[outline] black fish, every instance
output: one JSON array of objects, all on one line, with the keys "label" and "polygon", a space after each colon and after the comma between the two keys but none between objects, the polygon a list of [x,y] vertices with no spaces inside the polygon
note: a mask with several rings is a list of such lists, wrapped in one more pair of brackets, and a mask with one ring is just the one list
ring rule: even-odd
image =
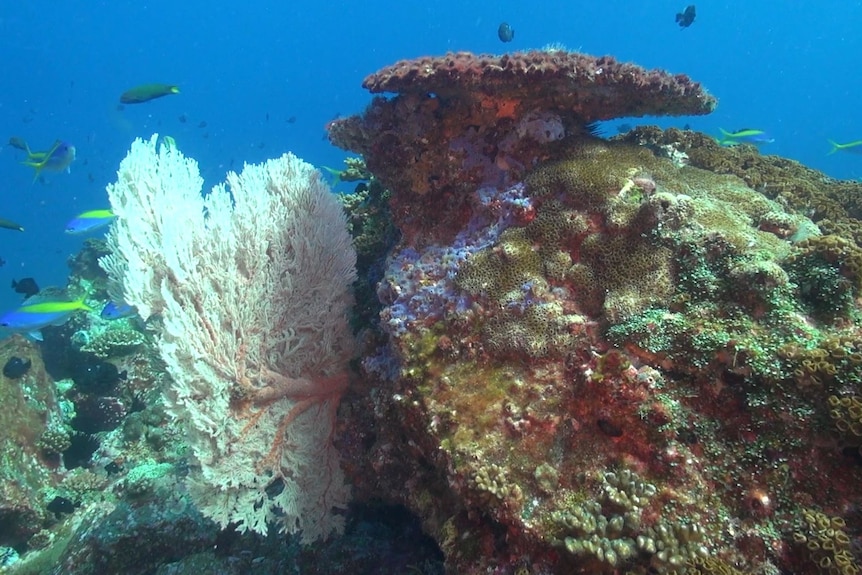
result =
[{"label": "black fish", "polygon": [[72,378],[78,391],[86,393],[92,393],[101,395],[105,395],[111,391],[119,381],[127,379],[127,370],[120,372],[114,364],[93,358],[94,359],[88,359],[76,364],[72,369]]},{"label": "black fish", "polygon": [[3,375],[10,379],[18,379],[28,372],[32,364],[30,359],[25,360],[16,356],[12,356],[6,363],[3,368]]},{"label": "black fish", "polygon": [[515,36],[515,32],[513,28],[506,22],[502,22],[498,28],[498,36],[501,42],[507,43],[513,40]]},{"label": "black fish", "polygon": [[60,515],[64,513],[72,513],[77,506],[73,501],[67,498],[59,496],[56,496],[46,507],[47,510],[55,514],[55,517],[59,519]]},{"label": "black fish", "polygon": [[39,288],[35,280],[31,277],[26,277],[19,281],[13,279],[11,285],[12,289],[17,293],[21,294],[28,298],[39,293]]},{"label": "black fish", "polygon": [[688,5],[683,12],[676,14],[676,23],[682,28],[686,28],[690,26],[695,20],[696,14],[696,10],[695,5]]}]

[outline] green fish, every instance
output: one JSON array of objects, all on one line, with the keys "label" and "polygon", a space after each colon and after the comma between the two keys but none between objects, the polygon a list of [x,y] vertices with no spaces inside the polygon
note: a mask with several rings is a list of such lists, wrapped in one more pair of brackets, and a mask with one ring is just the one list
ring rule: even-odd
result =
[{"label": "green fish", "polygon": [[24,227],[19,224],[10,220],[0,218],[0,228],[13,230],[18,231],[24,231]]},{"label": "green fish", "polygon": [[119,97],[122,104],[132,104],[143,103],[164,96],[181,93],[177,85],[157,84],[148,84],[137,86],[126,91]]},{"label": "green fish", "polygon": [[842,144],[837,143],[831,140],[828,140],[832,147],[828,155],[834,154],[839,151],[844,151],[855,154],[862,154],[862,140],[853,141],[848,143]]}]

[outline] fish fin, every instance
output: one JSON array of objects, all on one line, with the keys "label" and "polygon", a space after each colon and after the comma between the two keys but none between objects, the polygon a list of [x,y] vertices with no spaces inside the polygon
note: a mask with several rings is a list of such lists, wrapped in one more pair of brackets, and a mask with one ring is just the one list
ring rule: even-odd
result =
[{"label": "fish fin", "polygon": [[30,339],[41,342],[43,341],[43,336],[40,330],[34,330],[36,331],[29,332],[26,334]]},{"label": "fish fin", "polygon": [[[33,183],[37,181],[43,169],[54,153],[62,143],[62,141],[58,139],[54,143],[49,150],[43,153],[34,153],[29,151],[29,146],[27,152],[29,158],[21,163],[34,169],[35,171]],[[34,156],[41,156],[41,160],[37,161],[33,160]]]},{"label": "fish fin", "polygon": [[34,175],[32,183],[35,184],[41,174],[45,162],[31,162],[25,161],[20,163],[24,165],[34,169]]},{"label": "fish fin", "polygon": [[827,141],[831,144],[832,148],[828,153],[827,155],[831,155],[835,153],[841,149],[841,145],[830,139],[830,140]]}]

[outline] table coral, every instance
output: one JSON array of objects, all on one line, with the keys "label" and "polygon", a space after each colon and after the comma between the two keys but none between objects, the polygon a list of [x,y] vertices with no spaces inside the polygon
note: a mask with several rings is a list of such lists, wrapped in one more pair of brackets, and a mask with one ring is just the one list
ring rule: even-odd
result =
[{"label": "table coral", "polygon": [[[466,210],[465,197],[470,190],[483,185],[499,186],[517,182],[538,163],[550,158],[561,142],[586,132],[588,122],[625,116],[702,114],[712,111],[716,100],[688,77],[621,63],[609,57],[596,57],[575,53],[534,51],[501,56],[487,56],[462,53],[400,62],[367,77],[363,84],[373,92],[398,92],[393,99],[375,98],[365,114],[333,121],[328,127],[331,140],[337,145],[364,154],[369,169],[388,187],[401,191],[393,199],[393,212],[403,234],[423,234],[425,225],[441,222],[437,212]],[[433,231],[438,237],[444,230]]]},{"label": "table coral", "polygon": [[[390,190],[394,221],[403,235],[389,253],[377,293],[382,308],[379,334],[367,338],[362,363],[365,377],[346,404],[343,442],[359,497],[383,497],[408,506],[442,547],[449,571],[460,573],[575,573],[818,572],[811,559],[855,565],[851,551],[832,556],[799,553],[794,537],[811,509],[845,520],[848,540],[858,536],[862,522],[852,511],[858,504],[859,458],[833,439],[838,425],[849,427],[843,406],[862,394],[855,359],[861,334],[853,298],[830,315],[823,312],[822,294],[800,290],[815,269],[833,269],[838,280],[853,281],[845,259],[832,259],[816,225],[777,196],[756,190],[731,155],[714,164],[684,165],[684,156],[702,160],[712,140],[692,136],[677,150],[669,132],[649,131],[608,142],[589,134],[575,108],[557,106],[559,94],[525,79],[535,69],[506,63],[499,71],[486,59],[458,55],[393,66],[366,80],[372,90],[398,90],[396,98],[376,100],[364,114],[331,125],[333,140],[363,153],[369,168]],[[559,55],[558,62],[598,63],[575,55]],[[806,366],[831,374],[814,382]],[[484,62],[481,73],[464,62]]]}]

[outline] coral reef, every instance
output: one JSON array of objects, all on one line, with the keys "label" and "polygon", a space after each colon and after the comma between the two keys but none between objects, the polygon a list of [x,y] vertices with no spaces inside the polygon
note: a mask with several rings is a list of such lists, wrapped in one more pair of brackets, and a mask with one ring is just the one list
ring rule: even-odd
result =
[{"label": "coral reef", "polygon": [[63,418],[59,398],[52,380],[46,372],[37,347],[17,334],[0,342],[0,362],[14,356],[31,361],[31,369],[18,380],[0,376],[0,464],[0,546],[23,550],[27,541],[47,522],[49,515],[40,496],[43,487],[56,485],[59,480],[56,471],[59,460],[56,449],[60,449],[65,441],[56,435],[52,437],[48,426],[59,425]]},{"label": "coral reef", "polygon": [[[411,508],[443,550],[449,573],[816,573],[828,562],[854,572],[853,548],[862,529],[856,485],[862,476],[855,429],[860,391],[855,240],[808,218],[809,209],[763,189],[746,169],[781,163],[757,157],[737,168],[735,161],[756,151],[719,148],[711,139],[686,132],[639,129],[610,142],[591,135],[587,120],[623,113],[618,101],[609,96],[602,112],[575,113],[578,88],[590,77],[573,71],[568,115],[554,90],[564,82],[547,71],[550,88],[531,81],[535,68],[464,55],[397,64],[366,79],[369,89],[399,92],[390,99],[377,98],[363,115],[331,124],[332,141],[362,153],[371,172],[388,188],[400,240],[391,251],[377,294],[382,305],[378,335],[364,338],[363,381],[347,396],[341,443],[359,498],[383,497]],[[821,536],[805,523],[812,512],[844,520],[837,553],[803,553],[798,538]],[[701,92],[675,92],[679,108],[657,105],[668,94],[645,91],[641,98],[655,111],[707,112],[712,102]],[[817,173],[786,169],[787,186],[797,186],[796,175],[815,181]],[[557,54],[558,61],[590,67],[599,60]]]}]

